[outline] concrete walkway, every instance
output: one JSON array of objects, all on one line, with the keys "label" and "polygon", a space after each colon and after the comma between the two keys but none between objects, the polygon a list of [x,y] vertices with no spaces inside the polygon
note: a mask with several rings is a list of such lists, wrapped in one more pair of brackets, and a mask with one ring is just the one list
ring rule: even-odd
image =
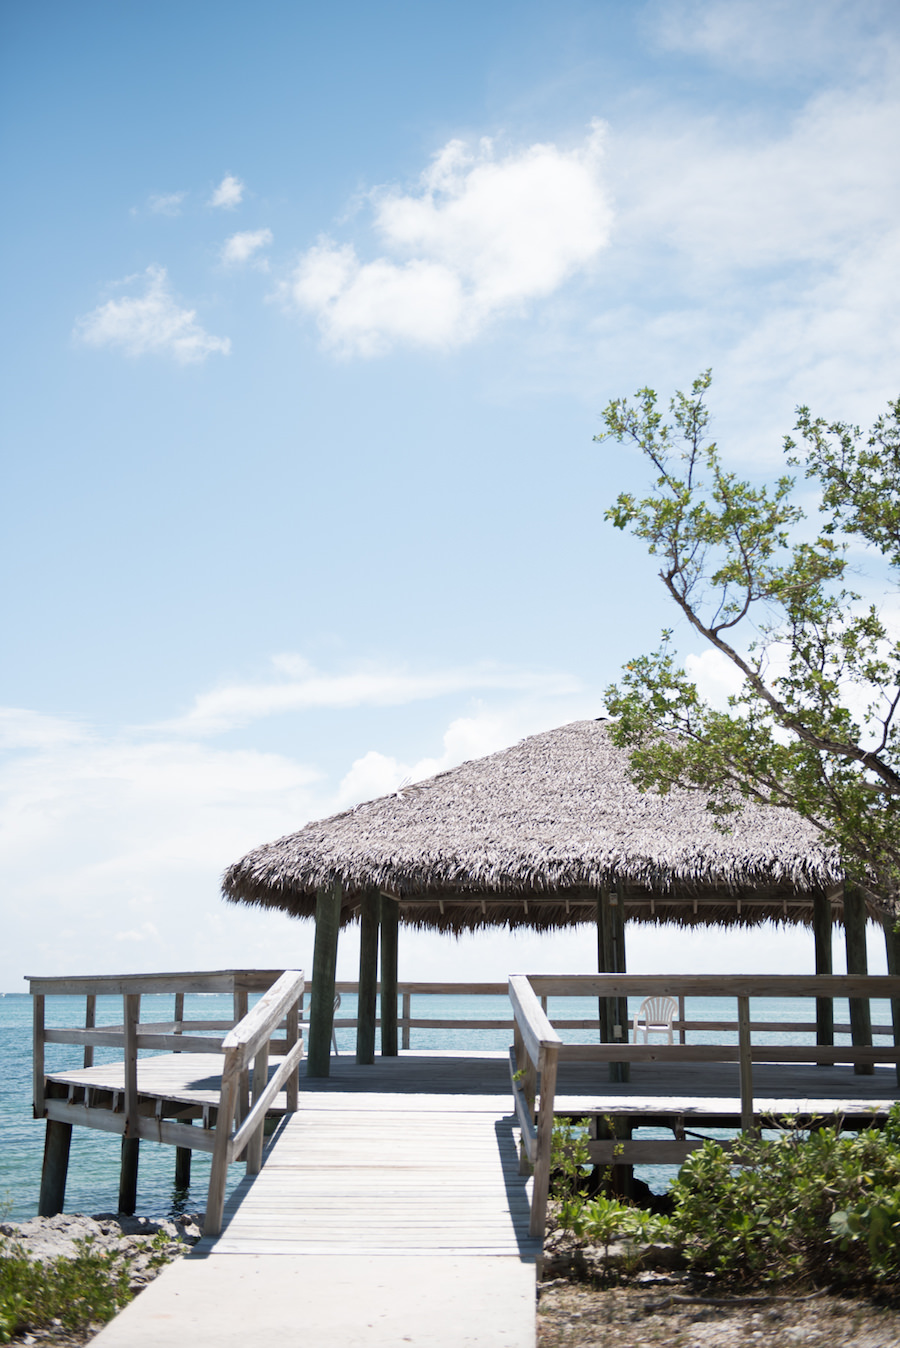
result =
[{"label": "concrete walkway", "polygon": [[301,1111],[285,1119],[270,1143],[260,1175],[242,1180],[227,1203],[222,1233],[167,1269],[93,1341],[100,1348],[168,1348],[177,1337],[195,1348],[255,1348],[258,1344],[320,1348],[535,1348],[535,1243],[528,1235],[528,1198],[518,1166],[512,1119],[496,1098],[470,1096],[348,1094],[334,1090],[303,1095]]}]

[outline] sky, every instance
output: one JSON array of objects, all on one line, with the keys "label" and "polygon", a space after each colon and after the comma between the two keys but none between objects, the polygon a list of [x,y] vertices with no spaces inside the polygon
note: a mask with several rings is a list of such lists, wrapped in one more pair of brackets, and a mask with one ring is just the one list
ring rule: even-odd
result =
[{"label": "sky", "polygon": [[[222,870],[249,849],[344,807],[573,719],[603,714],[603,689],[673,621],[651,558],[602,518],[619,491],[640,488],[644,466],[629,449],[594,442],[607,401],[650,384],[665,398],[712,366],[714,431],[727,463],[748,475],[775,474],[796,406],[867,425],[898,392],[900,262],[900,13],[890,0],[584,0],[314,5],[301,0],[127,3],[7,0],[0,10],[0,171],[7,207],[2,216],[3,628],[0,687],[1,990],[24,990],[24,975],[312,964],[312,925],[227,904],[218,891]],[[499,933],[460,940],[404,932],[399,977],[503,980],[511,971],[591,971],[597,954],[591,930],[549,938]],[[805,933],[681,934],[645,927],[628,935],[633,971],[813,971]],[[722,668],[676,625],[676,635],[703,689],[722,687]],[[342,936],[338,974],[354,978],[358,945],[353,930]],[[883,946],[875,940],[871,971],[883,972]]]}]

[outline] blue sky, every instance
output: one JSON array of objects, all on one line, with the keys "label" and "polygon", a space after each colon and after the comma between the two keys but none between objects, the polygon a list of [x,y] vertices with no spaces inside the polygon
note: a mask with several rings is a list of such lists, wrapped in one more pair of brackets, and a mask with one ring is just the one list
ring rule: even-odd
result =
[{"label": "blue sky", "polygon": [[[876,0],[471,4],[164,3],[8,3],[0,13],[4,308],[4,634],[0,696],[3,887],[7,936],[0,986],[15,990],[23,973],[311,963],[309,927],[231,908],[217,896],[220,871],[252,845],[400,783],[602,708],[602,689],[671,622],[650,558],[602,521],[618,490],[641,484],[642,465],[627,451],[592,443],[605,402],[649,382],[666,395],[712,365],[715,432],[728,459],[744,472],[774,472],[796,404],[866,424],[898,390],[898,12]],[[592,968],[590,932],[548,941],[406,939],[400,976],[502,977],[513,968]],[[807,967],[804,938],[693,941],[650,931],[634,934],[631,967]],[[713,689],[722,671],[680,633],[699,679]],[[352,977],[356,943],[348,939],[340,970]]]}]

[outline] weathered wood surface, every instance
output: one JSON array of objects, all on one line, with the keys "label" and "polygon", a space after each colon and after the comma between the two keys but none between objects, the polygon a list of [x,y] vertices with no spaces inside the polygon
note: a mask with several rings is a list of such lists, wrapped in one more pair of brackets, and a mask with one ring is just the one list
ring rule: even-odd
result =
[{"label": "weathered wood surface", "polygon": [[[326,1081],[307,1079],[301,1064],[300,1111],[319,1107],[319,1101],[334,1097],[331,1108],[369,1109],[367,1098],[388,1094],[458,1097],[463,1109],[472,1096],[485,1106],[512,1114],[508,1053],[500,1051],[410,1051],[390,1059],[377,1058],[374,1065],[358,1067],[349,1055],[332,1059],[332,1076]],[[738,1063],[634,1063],[630,1083],[608,1083],[598,1064],[560,1062],[555,1104],[557,1114],[587,1113],[604,1108],[642,1113],[666,1110],[741,1114]],[[806,1110],[885,1108],[899,1095],[893,1069],[878,1065],[872,1078],[857,1078],[849,1066],[821,1067],[800,1063],[788,1065],[754,1063],[754,1094],[757,1112]],[[190,1105],[217,1104],[220,1081],[216,1060],[205,1055],[168,1054],[139,1059],[138,1094]],[[121,1062],[49,1074],[48,1080],[79,1088],[89,1086],[108,1091],[124,1091],[124,1066]],[[284,1109],[286,1102],[283,1093],[273,1102],[276,1109]],[[275,1057],[270,1063],[270,1074],[282,1060]]]},{"label": "weathered wood surface", "polygon": [[317,1095],[315,1107],[286,1118],[267,1148],[261,1173],[243,1180],[225,1205],[222,1233],[215,1241],[204,1240],[200,1246],[217,1254],[335,1254],[340,1256],[437,1254],[537,1256],[537,1245],[528,1235],[529,1208],[525,1178],[519,1175],[515,1135],[508,1111],[479,1107],[477,1097],[448,1110],[445,1097],[367,1094],[368,1109],[347,1108],[349,1091],[335,1090]]}]

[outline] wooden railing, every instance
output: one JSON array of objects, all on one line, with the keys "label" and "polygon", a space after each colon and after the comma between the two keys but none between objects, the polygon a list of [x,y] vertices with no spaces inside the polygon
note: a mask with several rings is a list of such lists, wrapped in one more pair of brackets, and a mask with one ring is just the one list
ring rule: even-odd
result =
[{"label": "wooden railing", "polygon": [[[258,1171],[261,1161],[265,1115],[280,1090],[286,1088],[288,1111],[296,1110],[298,1101],[298,1070],[303,1051],[299,1012],[306,985],[302,971],[251,971],[29,979],[34,1005],[33,1063],[34,1117],[69,1126],[78,1123],[121,1135],[127,1141],[153,1140],[188,1150],[213,1153],[204,1234],[219,1234],[228,1166],[244,1154],[249,1174]],[[139,1084],[139,1049],[224,1055],[218,1103],[202,1109],[201,1126],[162,1117],[163,1099],[156,1099],[156,1113],[142,1113]],[[88,1086],[61,1099],[47,1093],[45,1046],[54,1043],[84,1046],[84,1067],[92,1066],[95,1046],[119,1048],[123,1051],[124,1088],[106,1109],[92,1104]],[[231,994],[235,1014],[231,1020],[183,1019],[185,994]],[[46,996],[77,995],[86,997],[85,1027],[66,1028],[46,1026]],[[166,1022],[140,1022],[141,997],[174,993],[176,1017]],[[96,1026],[96,997],[121,995],[124,1015],[121,1024]],[[276,1071],[268,1081],[268,1061],[272,1052],[284,1055]],[[248,1011],[248,995],[261,992],[263,997]],[[282,1023],[286,1029],[283,1039],[273,1038]]]},{"label": "wooden railing", "polygon": [[[659,976],[602,974],[565,976],[513,975],[508,981],[515,1022],[515,1036],[510,1065],[516,1112],[521,1126],[523,1150],[534,1171],[530,1234],[541,1238],[545,1230],[556,1081],[560,1062],[632,1063],[637,1062],[682,1063],[693,1062],[738,1063],[740,1084],[740,1126],[743,1131],[754,1130],[753,1063],[900,1064],[900,1047],[859,1046],[752,1044],[752,1032],[815,1028],[804,1022],[781,1023],[750,1020],[750,998],[824,998],[895,999],[900,997],[900,977],[870,976]],[[735,1021],[682,1022],[694,1029],[737,1031],[738,1044],[685,1043],[639,1043],[627,1043],[628,1025],[622,1026],[622,1037],[613,1043],[564,1043],[544,1011],[549,997],[626,998],[630,996],[669,995],[683,1004],[684,997],[735,998],[738,1012]],[[590,1142],[590,1158],[596,1163],[607,1163],[616,1155],[626,1163],[639,1159],[633,1149],[640,1143]]]}]

